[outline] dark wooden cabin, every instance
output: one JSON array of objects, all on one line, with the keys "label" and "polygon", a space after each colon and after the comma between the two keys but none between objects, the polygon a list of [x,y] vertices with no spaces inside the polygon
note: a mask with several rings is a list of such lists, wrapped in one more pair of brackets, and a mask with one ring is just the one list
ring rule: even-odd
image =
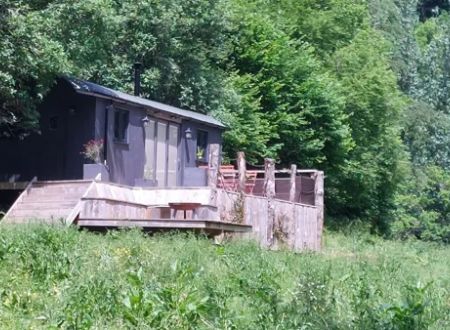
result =
[{"label": "dark wooden cabin", "polygon": [[88,162],[81,153],[84,145],[91,140],[102,140],[104,149],[103,170],[108,169],[102,180],[133,186],[155,186],[160,187],[183,186],[205,186],[207,181],[206,170],[200,166],[207,164],[211,145],[220,148],[224,125],[210,116],[178,108],[114,90],[89,82],[73,78],[60,78],[39,107],[40,117],[40,134],[33,134],[22,140],[0,140],[0,151],[3,161],[0,162],[0,181],[27,181],[35,177],[41,180],[69,180],[90,179],[97,174],[95,166],[84,166]]}]

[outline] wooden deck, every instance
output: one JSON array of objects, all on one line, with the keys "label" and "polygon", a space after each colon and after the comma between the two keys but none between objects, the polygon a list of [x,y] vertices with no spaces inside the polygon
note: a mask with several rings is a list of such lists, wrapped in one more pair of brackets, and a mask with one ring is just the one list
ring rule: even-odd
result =
[{"label": "wooden deck", "polygon": [[[323,178],[314,187],[315,205],[309,205],[276,199],[275,184],[270,185],[271,190],[266,197],[247,195],[243,184],[239,193],[213,187],[178,187],[169,189],[163,188],[131,187],[112,183],[96,181],[31,181],[4,217],[0,224],[13,224],[40,223],[73,225],[83,228],[101,231],[116,228],[140,228],[147,232],[176,231],[191,231],[212,236],[224,233],[236,233],[239,237],[257,240],[263,247],[274,248],[289,248],[296,251],[309,250],[320,250],[321,246],[323,203]],[[182,203],[199,205],[196,209],[187,211],[187,217],[180,212],[174,213],[171,205]]]},{"label": "wooden deck", "polygon": [[178,230],[182,231],[187,230],[201,232],[210,235],[217,235],[226,232],[250,232],[252,228],[250,225],[246,225],[212,220],[186,220],[164,219],[154,219],[150,220],[136,219],[84,219],[76,221],[76,223],[80,228],[95,229],[130,228],[136,227],[141,228],[147,231],[157,231]]}]

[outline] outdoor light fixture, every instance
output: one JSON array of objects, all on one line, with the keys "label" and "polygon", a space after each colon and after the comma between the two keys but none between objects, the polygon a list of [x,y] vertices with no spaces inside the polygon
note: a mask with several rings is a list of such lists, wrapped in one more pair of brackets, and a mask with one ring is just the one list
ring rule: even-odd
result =
[{"label": "outdoor light fixture", "polygon": [[148,116],[145,116],[142,120],[143,125],[146,126],[148,125],[149,121],[149,120]]},{"label": "outdoor light fixture", "polygon": [[185,131],[185,135],[186,139],[192,139],[192,132],[190,128],[187,128]]}]

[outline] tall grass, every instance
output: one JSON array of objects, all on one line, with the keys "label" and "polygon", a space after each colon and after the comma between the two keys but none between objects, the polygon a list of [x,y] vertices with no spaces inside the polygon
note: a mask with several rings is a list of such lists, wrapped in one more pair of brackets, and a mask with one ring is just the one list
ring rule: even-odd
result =
[{"label": "tall grass", "polygon": [[105,235],[77,231],[73,229],[39,226],[34,227],[2,227],[0,231],[0,324],[2,329],[115,329],[128,328],[151,329],[435,329],[450,329],[450,251],[448,247],[418,242],[390,242],[368,236],[356,236],[340,234],[327,235],[324,252],[297,254],[287,251],[265,251],[251,242],[239,241],[216,246],[205,238],[179,234],[148,237],[137,231],[111,232]]}]

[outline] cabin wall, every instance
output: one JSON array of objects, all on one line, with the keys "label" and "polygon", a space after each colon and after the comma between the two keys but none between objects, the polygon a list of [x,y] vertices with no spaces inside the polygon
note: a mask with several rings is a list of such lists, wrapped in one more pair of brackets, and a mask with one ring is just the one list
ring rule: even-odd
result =
[{"label": "cabin wall", "polygon": [[[145,160],[145,137],[142,119],[146,114],[145,110],[120,104],[114,104],[111,108],[111,101],[109,100],[98,98],[96,104],[96,126],[95,133],[97,139],[105,139],[105,126],[107,127],[106,144],[107,144],[106,155],[106,162],[109,169],[110,181],[123,184],[134,186],[137,180],[141,179],[143,176]],[[129,111],[129,122],[127,134],[127,143],[114,141],[114,109],[123,109]]]},{"label": "cabin wall", "polygon": [[[134,186],[135,185],[150,185],[153,183],[143,180],[143,176],[145,163],[145,133],[142,120],[147,114],[146,110],[128,105],[116,103],[112,103],[110,100],[98,98],[96,103],[95,130],[95,135],[96,139],[105,139],[107,147],[106,150],[106,162],[109,169],[110,181],[112,182]],[[184,186],[205,186],[206,182],[207,174],[205,169],[199,169],[196,162],[197,132],[200,129],[208,132],[208,144],[215,143],[221,144],[221,130],[216,128],[207,126],[193,121],[183,120],[180,126],[180,143],[178,148],[181,170],[180,177],[177,184]],[[118,142],[114,141],[114,109],[123,109],[129,111],[129,123],[127,135],[127,143]],[[192,139],[187,140],[185,137],[185,132],[189,127],[192,132]],[[107,133],[105,137],[105,126],[107,126]],[[168,120],[164,118],[161,120]]]},{"label": "cabin wall", "polygon": [[72,103],[69,111],[65,111],[66,117],[65,130],[64,163],[64,179],[83,179],[83,164],[91,162],[80,153],[84,150],[84,144],[95,138],[95,97],[77,94],[71,99]]},{"label": "cabin wall", "polygon": [[0,181],[8,180],[12,175],[16,176],[16,181],[26,181],[37,175],[40,180],[52,180],[81,179],[84,160],[80,153],[83,148],[83,144],[94,137],[94,109],[95,101],[93,97],[76,94],[67,82],[60,80],[44,99],[43,103],[38,108],[40,115],[40,134],[34,133],[22,140],[13,139],[9,140],[0,139],[0,152],[6,161],[0,162]]},{"label": "cabin wall", "polygon": [[[181,127],[181,132],[182,138],[181,142],[182,172],[182,186],[205,186],[207,183],[207,173],[205,168],[198,168],[199,164],[196,159],[197,149],[197,136],[198,130],[202,130],[208,132],[208,147],[205,155],[205,159],[208,160],[209,156],[209,145],[216,144],[222,145],[222,133],[221,129],[204,125],[195,121],[183,120]],[[192,133],[192,139],[185,139],[185,131],[189,128]]]}]

